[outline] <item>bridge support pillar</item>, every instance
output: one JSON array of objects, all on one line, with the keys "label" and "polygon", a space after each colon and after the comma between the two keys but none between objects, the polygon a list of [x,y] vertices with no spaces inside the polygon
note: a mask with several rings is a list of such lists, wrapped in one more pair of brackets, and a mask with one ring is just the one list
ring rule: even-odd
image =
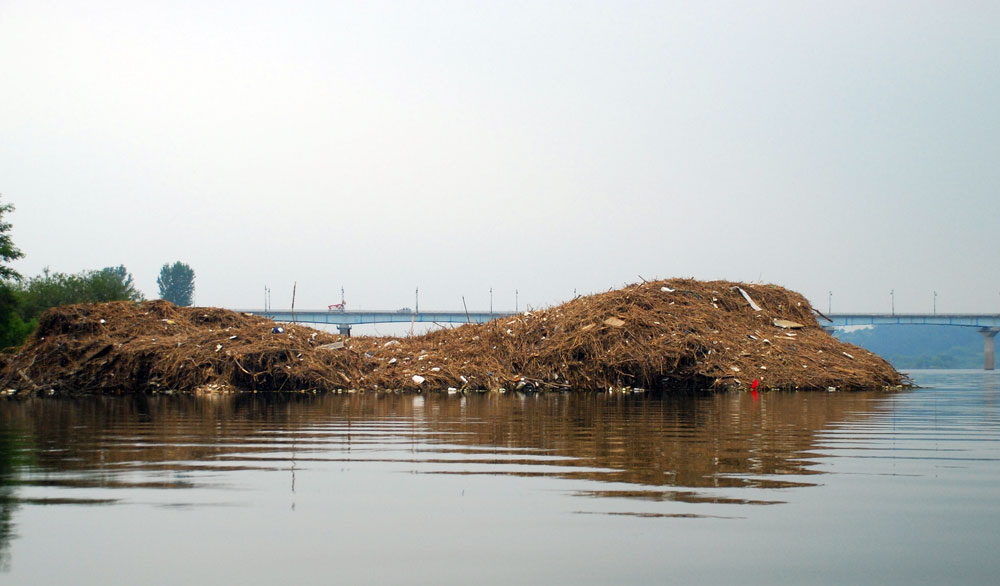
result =
[{"label": "bridge support pillar", "polygon": [[993,327],[991,328],[982,328],[978,331],[984,336],[984,370],[995,370],[995,338],[1000,331],[1000,328]]},{"label": "bridge support pillar", "polygon": [[346,337],[350,337],[351,333],[351,325],[347,324],[338,324],[337,326],[338,330],[341,335]]}]

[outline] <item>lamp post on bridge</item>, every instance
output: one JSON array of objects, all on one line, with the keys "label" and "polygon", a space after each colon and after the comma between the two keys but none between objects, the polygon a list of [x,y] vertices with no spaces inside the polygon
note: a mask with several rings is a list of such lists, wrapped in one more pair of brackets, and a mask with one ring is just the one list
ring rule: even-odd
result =
[{"label": "lamp post on bridge", "polygon": [[933,315],[936,315],[936,299],[938,295],[938,294],[935,290],[933,293]]},{"label": "lamp post on bridge", "polygon": [[894,315],[894,290],[893,288],[890,292],[891,304],[891,315]]},{"label": "lamp post on bridge", "polygon": [[832,291],[828,291],[828,314],[832,313]]}]

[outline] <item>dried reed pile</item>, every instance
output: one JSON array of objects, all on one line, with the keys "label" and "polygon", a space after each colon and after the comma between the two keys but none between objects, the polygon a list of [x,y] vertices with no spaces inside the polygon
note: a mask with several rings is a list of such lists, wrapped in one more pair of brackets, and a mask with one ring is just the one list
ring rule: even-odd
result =
[{"label": "dried reed pile", "polygon": [[851,389],[896,387],[908,382],[884,360],[858,347],[840,342],[821,329],[807,301],[800,295],[776,286],[674,279],[633,285],[622,289],[576,299],[553,308],[408,338],[342,337],[301,326],[281,324],[284,333],[274,333],[278,324],[265,319],[213,308],[179,308],[165,302],[89,304],[56,308],[45,314],[36,333],[18,353],[7,356],[0,370],[1,388],[87,392],[129,392],[161,390],[423,390],[571,389],[578,390],[748,388],[756,378],[762,388]]}]

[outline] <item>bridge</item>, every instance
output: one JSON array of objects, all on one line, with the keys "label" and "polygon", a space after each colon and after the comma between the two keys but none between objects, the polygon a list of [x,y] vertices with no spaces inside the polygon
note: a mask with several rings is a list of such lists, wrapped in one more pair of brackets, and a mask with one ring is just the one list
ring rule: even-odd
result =
[{"label": "bridge", "polygon": [[520,312],[486,311],[427,311],[391,310],[295,310],[275,310],[239,310],[243,313],[270,318],[275,321],[316,324],[335,325],[341,334],[349,336],[353,325],[388,323],[409,323],[418,322],[441,323],[483,323],[499,318],[515,315]]},{"label": "bridge", "polygon": [[1000,314],[980,314],[958,313],[947,314],[935,313],[930,314],[920,313],[889,313],[866,314],[860,313],[835,313],[827,316],[830,322],[817,318],[827,328],[866,325],[937,325],[975,328],[984,336],[984,370],[991,370],[995,369],[995,338],[1000,329]]},{"label": "bridge", "polygon": [[[349,336],[352,326],[366,324],[430,322],[435,323],[484,323],[495,319],[515,315],[519,312],[487,311],[467,311],[353,310],[272,310],[240,310],[244,313],[266,317],[275,321],[330,325],[336,326],[341,334]],[[828,315],[829,321],[817,318],[825,328],[866,325],[940,325],[975,328],[984,336],[984,369],[993,371],[995,363],[995,338],[1000,329],[1000,314],[974,314],[954,313],[950,314],[896,313],[835,313]]]}]

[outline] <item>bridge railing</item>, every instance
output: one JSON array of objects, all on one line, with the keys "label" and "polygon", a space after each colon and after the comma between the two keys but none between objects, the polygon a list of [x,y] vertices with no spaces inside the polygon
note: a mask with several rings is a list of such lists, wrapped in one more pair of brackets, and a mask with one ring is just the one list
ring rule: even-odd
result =
[{"label": "bridge railing", "polygon": [[338,325],[353,325],[387,323],[431,322],[440,323],[481,323],[518,314],[513,312],[495,311],[423,311],[375,310],[297,310],[293,313],[289,310],[253,310],[237,310],[245,313],[267,317],[276,321]]},{"label": "bridge railing", "polygon": [[822,325],[835,327],[844,326],[869,325],[939,325],[986,328],[993,327],[1000,327],[1000,314],[964,313],[935,314],[913,313],[835,313],[827,316],[832,321],[828,322],[822,318],[817,318]]}]

